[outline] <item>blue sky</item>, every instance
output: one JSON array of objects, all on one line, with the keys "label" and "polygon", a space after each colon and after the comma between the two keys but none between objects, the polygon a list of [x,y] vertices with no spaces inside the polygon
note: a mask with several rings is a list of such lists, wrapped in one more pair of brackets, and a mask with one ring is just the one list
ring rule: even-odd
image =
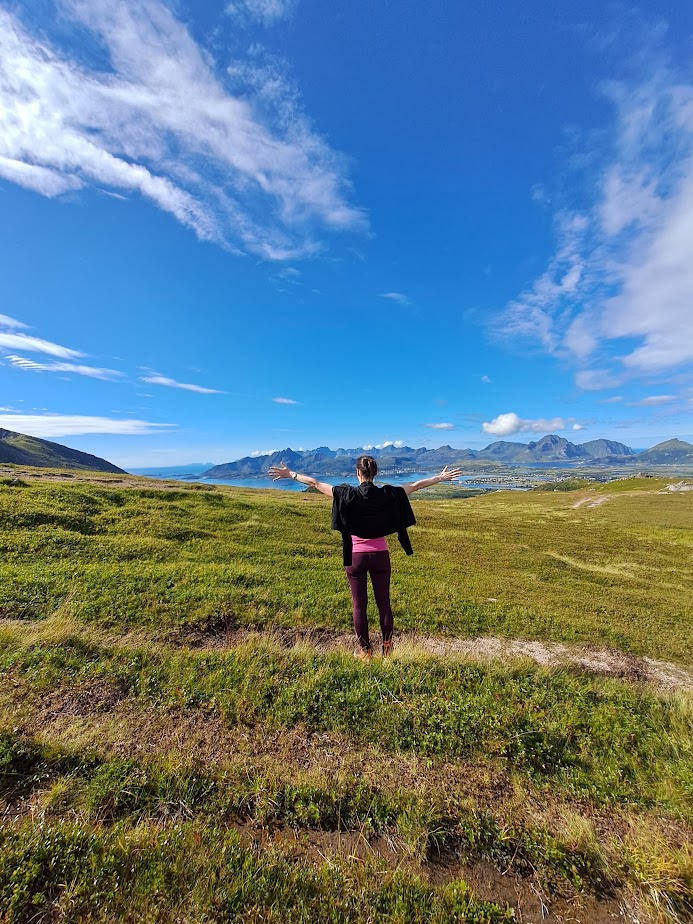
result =
[{"label": "blue sky", "polygon": [[284,447],[407,445],[481,447],[498,438],[529,441],[551,431],[578,442],[606,436],[639,448],[673,437],[693,439],[693,6],[680,0],[631,6],[591,2],[506,4],[291,0],[0,0],[0,427],[49,438],[131,467],[229,459]]}]

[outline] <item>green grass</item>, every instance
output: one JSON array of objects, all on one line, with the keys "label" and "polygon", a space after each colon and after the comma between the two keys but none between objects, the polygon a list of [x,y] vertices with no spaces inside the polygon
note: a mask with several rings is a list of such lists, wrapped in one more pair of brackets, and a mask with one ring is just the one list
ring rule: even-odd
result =
[{"label": "green grass", "polygon": [[[553,902],[599,901],[618,894],[644,922],[693,918],[693,705],[690,693],[667,695],[627,682],[521,664],[484,664],[404,649],[388,661],[362,665],[342,651],[323,652],[307,643],[290,646],[270,632],[215,649],[218,632],[226,628],[350,630],[350,601],[341,563],[339,535],[329,530],[329,501],[317,496],[185,484],[162,490],[143,480],[128,488],[107,477],[99,485],[73,477],[67,482],[0,483],[0,807],[0,922],[60,919],[74,921],[510,921],[509,909],[481,901],[464,882],[467,867],[482,860]],[[598,645],[693,666],[693,494],[659,494],[664,481],[629,479],[567,491],[501,492],[470,498],[415,498],[414,556],[408,559],[392,541],[394,628],[439,636],[493,635]],[[334,852],[332,839],[344,837],[369,848],[363,856]],[[214,758],[208,765],[195,759],[196,734],[205,735]],[[433,884],[428,875],[430,863],[442,863],[450,884]]]},{"label": "green grass", "polygon": [[686,698],[663,699],[619,682],[529,668],[492,667],[420,657],[372,664],[367,671],[348,654],[321,655],[298,649],[283,650],[269,643],[251,642],[224,653],[156,652],[141,648],[104,647],[67,634],[61,641],[22,644],[20,633],[4,632],[0,668],[26,679],[34,689],[46,691],[71,683],[75,688],[96,677],[130,696],[143,698],[162,709],[187,708],[218,714],[227,725],[291,728],[299,724],[310,732],[335,732],[347,735],[356,747],[374,744],[385,751],[401,751],[450,760],[492,755],[500,764],[580,798],[589,798],[597,804],[622,803],[665,806],[670,813],[693,823],[693,749],[688,733],[693,721],[693,709]]},{"label": "green grass", "polygon": [[[19,433],[13,433],[8,436],[0,437],[0,465],[4,470],[15,466],[23,470],[31,466],[45,469],[49,468],[53,471],[62,471],[53,467],[57,466],[92,474],[97,463],[95,457],[66,448],[52,442]],[[101,460],[106,468],[110,464]]]},{"label": "green grass", "polygon": [[544,492],[551,491],[570,491],[583,490],[594,486],[594,481],[582,478],[570,478],[559,481],[545,483],[536,486],[531,490]]},{"label": "green grass", "polygon": [[102,760],[96,754],[61,750],[0,732],[0,792],[33,794],[46,819],[54,821],[67,814],[87,825],[117,825],[124,821],[141,824],[163,820],[203,820],[208,824],[249,822],[263,826],[287,825],[292,828],[396,837],[411,855],[426,860],[448,847],[475,853],[500,866],[522,872],[533,866],[535,874],[540,868],[544,887],[555,893],[568,886],[585,888],[598,894],[613,887],[600,856],[591,845],[579,847],[559,840],[540,827],[509,827],[488,811],[472,811],[439,793],[410,793],[400,789],[393,791],[364,782],[351,773],[325,779],[305,772],[289,780],[266,773],[247,773],[240,767],[219,774],[169,767],[162,761],[123,759]]},{"label": "green grass", "polygon": [[[329,530],[329,502],[321,497],[228,489],[190,490],[119,489],[83,484],[34,484],[24,490],[0,487],[0,614],[14,618],[43,619],[58,611],[77,620],[115,626],[170,627],[201,625],[216,620],[261,626],[309,625],[350,629],[349,599],[339,554],[339,536]],[[587,496],[609,498],[601,507],[573,507],[577,493],[502,492],[466,500],[415,501],[418,525],[411,530],[415,556],[407,559],[393,539],[393,601],[397,629],[471,636],[487,634],[590,643],[693,665],[693,578],[690,566],[693,499],[690,494],[658,495],[650,479],[633,480],[647,483],[651,492],[637,496],[620,494],[612,484],[590,490]]]},{"label": "green grass", "polygon": [[140,830],[126,834],[94,831],[66,824],[34,826],[0,834],[0,906],[7,922],[27,921],[51,906],[66,920],[96,922],[121,920],[194,922],[216,920],[247,922],[358,922],[380,920],[403,924],[460,921],[470,924],[504,924],[514,917],[496,905],[474,899],[463,882],[436,889],[403,872],[384,870],[372,865],[355,869],[336,862],[314,868],[272,849],[261,852],[246,849],[235,832],[220,828],[184,825],[167,832]]}]

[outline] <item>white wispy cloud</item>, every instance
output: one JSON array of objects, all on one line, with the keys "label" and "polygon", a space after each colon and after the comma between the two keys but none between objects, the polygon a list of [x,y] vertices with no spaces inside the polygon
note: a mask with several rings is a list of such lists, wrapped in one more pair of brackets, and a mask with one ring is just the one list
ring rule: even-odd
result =
[{"label": "white wispy cloud", "polygon": [[546,433],[565,430],[572,424],[571,420],[558,417],[550,419],[523,419],[513,412],[498,415],[491,422],[482,422],[482,429],[485,433],[497,436],[506,436],[521,432]]},{"label": "white wispy cloud", "polygon": [[226,392],[205,387],[194,384],[182,383],[167,377],[156,374],[141,377],[141,381],[151,384],[178,389],[189,391],[200,394],[224,394]]},{"label": "white wispy cloud", "polygon": [[544,203],[547,198],[547,193],[545,187],[540,183],[535,183],[530,189],[530,196],[532,200],[538,203]]},{"label": "white wispy cloud", "polygon": [[29,326],[24,323],[3,314],[0,314],[0,328],[19,329],[25,329]]},{"label": "white wispy cloud", "polygon": [[605,389],[617,387],[623,384],[624,375],[617,375],[609,370],[596,368],[598,369],[583,369],[577,372],[574,377],[575,383],[581,390],[592,391],[599,391]]},{"label": "white wispy cloud", "polygon": [[[77,350],[24,333],[15,331],[29,326],[22,322],[4,315],[0,315],[0,349],[19,349],[26,352],[47,354],[60,360],[69,360],[83,358],[85,354]],[[42,362],[14,353],[10,353],[1,358],[11,366],[27,371],[72,374],[103,380],[114,380],[122,377],[122,373],[116,370],[79,363],[59,361]],[[9,328],[11,332],[1,328]]]},{"label": "white wispy cloud", "polygon": [[486,384],[491,384],[492,382],[491,378],[487,375],[482,375],[481,377],[481,381]]},{"label": "white wispy cloud", "polygon": [[414,303],[407,295],[397,292],[389,292],[387,293],[381,293],[380,297],[393,301],[403,306],[411,307]]},{"label": "white wispy cloud", "polygon": [[428,423],[424,424],[425,427],[430,428],[436,430],[451,430],[455,428],[454,424],[450,423],[443,422],[439,423]]},{"label": "white wispy cloud", "polygon": [[56,414],[34,415],[16,413],[0,415],[0,428],[11,430],[42,438],[60,437],[93,434],[134,435],[148,435],[174,428],[173,424],[162,424],[136,419],[118,419],[95,416],[65,415]]},{"label": "white wispy cloud", "polygon": [[652,395],[633,402],[629,402],[629,406],[640,407],[644,407],[659,406],[670,403],[676,400],[676,396],[670,395]]},{"label": "white wispy cloud", "polygon": [[276,397],[271,400],[277,404],[286,405],[296,405],[300,403],[293,399],[288,398],[284,397]]},{"label": "white wispy cloud", "polygon": [[8,333],[0,331],[0,348],[42,353],[64,359],[76,359],[85,355],[77,350],[68,348],[52,342],[21,333]]},{"label": "white wispy cloud", "polygon": [[563,331],[558,330],[555,317],[576,297],[576,291],[584,271],[581,253],[588,223],[584,216],[562,212],[556,215],[554,223],[558,245],[546,271],[537,278],[531,287],[508,305],[503,317],[500,332],[505,337],[525,337],[539,341],[548,352],[557,352],[562,344]]},{"label": "white wispy cloud", "polygon": [[[613,119],[609,141],[591,150],[590,171],[584,190],[586,205],[582,210],[561,209],[554,214],[556,247],[546,269],[523,294],[508,305],[498,331],[510,337],[527,336],[539,342],[546,351],[571,360],[583,371],[575,377],[578,387],[598,388],[600,379],[613,382],[613,377],[655,375],[693,362],[693,262],[690,243],[693,238],[693,83],[663,66],[653,68],[650,58],[650,73],[638,81],[611,81],[601,92],[612,107]],[[574,183],[570,192],[576,200]]]},{"label": "white wispy cloud", "polygon": [[70,373],[103,380],[112,380],[123,375],[115,370],[70,363],[59,362],[41,363],[16,355],[12,354],[5,357],[5,361],[18,368],[39,372],[47,372]]},{"label": "white wispy cloud", "polygon": [[229,15],[244,22],[251,19],[269,25],[288,17],[293,13],[296,5],[296,0],[229,0],[225,11]]},{"label": "white wispy cloud", "polygon": [[[208,52],[197,44],[186,27],[162,0],[62,0],[62,29],[88,30],[109,62],[106,68],[72,56],[31,33],[14,14],[0,7],[0,177],[50,197],[91,185],[124,194],[140,193],[205,240],[270,260],[285,260],[317,253],[325,231],[361,231],[368,226],[363,212],[349,203],[351,192],[343,159],[318,135],[302,111],[297,92],[274,65],[238,63],[222,81]],[[271,12],[272,0],[266,0],[267,16]]]}]

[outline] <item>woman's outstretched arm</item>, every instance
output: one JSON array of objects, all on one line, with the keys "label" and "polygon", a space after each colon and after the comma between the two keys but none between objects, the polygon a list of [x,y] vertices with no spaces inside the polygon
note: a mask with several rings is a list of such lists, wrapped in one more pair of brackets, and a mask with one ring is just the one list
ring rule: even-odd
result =
[{"label": "woman's outstretched arm", "polygon": [[271,466],[268,471],[269,476],[275,481],[285,478],[290,478],[303,484],[310,486],[329,497],[333,497],[333,486],[326,483],[321,482],[310,476],[291,471],[281,460],[278,466]]},{"label": "woman's outstretched arm", "polygon": [[462,474],[462,468],[456,468],[449,470],[446,465],[441,473],[428,479],[424,479],[411,483],[406,484],[402,486],[407,494],[409,495],[418,490],[444,482],[449,482],[459,478]]}]

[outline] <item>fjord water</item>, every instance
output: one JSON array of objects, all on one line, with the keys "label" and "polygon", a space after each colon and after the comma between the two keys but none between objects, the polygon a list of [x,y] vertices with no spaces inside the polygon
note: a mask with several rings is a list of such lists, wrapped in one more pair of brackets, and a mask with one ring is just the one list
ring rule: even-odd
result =
[{"label": "fjord water", "polygon": [[[138,469],[130,471],[133,474],[142,475],[147,477],[168,480],[194,481],[203,484],[215,484],[257,489],[280,489],[298,491],[306,491],[305,485],[286,479],[275,481],[266,476],[233,479],[203,478],[199,474],[189,470],[182,470],[174,473],[169,470],[153,469]],[[415,472],[411,473],[384,476],[376,479],[376,483],[404,484],[436,475],[439,472]],[[315,476],[323,482],[334,485],[343,484],[357,484],[357,479],[353,477]],[[462,476],[458,481],[471,488],[493,487],[493,485],[476,483],[473,476]]]}]

